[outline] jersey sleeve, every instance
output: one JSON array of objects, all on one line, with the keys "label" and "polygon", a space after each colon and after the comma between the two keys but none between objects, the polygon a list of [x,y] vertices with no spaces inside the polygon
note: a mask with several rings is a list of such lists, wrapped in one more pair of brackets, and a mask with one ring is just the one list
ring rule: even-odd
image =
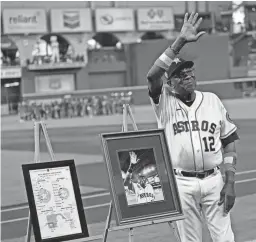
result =
[{"label": "jersey sleeve", "polygon": [[219,100],[220,109],[221,115],[221,128],[220,137],[221,139],[225,139],[232,134],[237,130],[237,127],[233,121],[230,117],[228,112],[222,102]]},{"label": "jersey sleeve", "polygon": [[221,139],[222,147],[224,148],[229,144],[235,141],[240,139],[236,131],[234,132],[230,135],[227,137],[223,139]]}]

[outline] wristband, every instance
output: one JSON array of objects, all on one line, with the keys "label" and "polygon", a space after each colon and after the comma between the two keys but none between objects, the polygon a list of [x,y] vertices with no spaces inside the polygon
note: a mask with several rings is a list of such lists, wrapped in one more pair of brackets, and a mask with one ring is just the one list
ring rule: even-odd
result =
[{"label": "wristband", "polygon": [[179,52],[184,45],[185,45],[186,41],[184,38],[180,37],[178,37],[171,46],[167,48],[161,56],[155,61],[155,65],[156,65],[161,68],[163,68],[167,72],[172,63],[175,56],[179,54]]},{"label": "wristband", "polygon": [[162,68],[167,71],[171,65],[173,61],[172,57],[170,56],[173,56],[174,58],[175,55],[173,51],[174,50],[170,50],[172,49],[168,47],[155,62],[155,64],[161,68]]},{"label": "wristband", "polygon": [[231,171],[235,173],[236,172],[237,154],[234,152],[231,152],[224,154],[224,158],[223,161],[224,165],[224,169],[227,171]]},{"label": "wristband", "polygon": [[129,166],[128,172],[131,173],[133,172],[133,169],[135,165],[131,163],[130,168]]}]

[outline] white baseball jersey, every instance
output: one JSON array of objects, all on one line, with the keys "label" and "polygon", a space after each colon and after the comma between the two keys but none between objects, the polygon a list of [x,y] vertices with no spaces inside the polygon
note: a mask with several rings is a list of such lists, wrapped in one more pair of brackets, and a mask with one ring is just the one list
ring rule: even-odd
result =
[{"label": "white baseball jersey", "polygon": [[190,107],[185,104],[171,93],[168,88],[163,88],[161,96],[158,104],[155,104],[151,98],[151,102],[157,118],[158,128],[164,128],[166,135],[172,161],[173,167],[177,169],[188,171],[202,171],[214,168],[222,163],[223,159],[221,150],[222,146],[221,139],[228,137],[231,134],[236,131],[237,128],[229,117],[228,113],[219,98],[215,94],[208,92],[203,92],[195,91],[196,97],[193,103]]},{"label": "white baseball jersey", "polygon": [[155,198],[154,191],[153,186],[147,183],[145,188],[141,187],[138,183],[133,183],[134,186],[136,197],[138,203],[145,203],[153,201]]}]

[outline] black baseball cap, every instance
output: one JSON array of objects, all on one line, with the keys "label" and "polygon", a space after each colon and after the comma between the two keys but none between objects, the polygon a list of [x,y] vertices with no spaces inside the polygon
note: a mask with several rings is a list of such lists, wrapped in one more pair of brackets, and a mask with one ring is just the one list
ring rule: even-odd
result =
[{"label": "black baseball cap", "polygon": [[166,71],[165,75],[167,79],[169,79],[179,72],[180,71],[185,68],[190,68],[194,66],[194,62],[192,61],[187,61],[181,58],[176,57],[173,61],[171,65],[167,71]]}]

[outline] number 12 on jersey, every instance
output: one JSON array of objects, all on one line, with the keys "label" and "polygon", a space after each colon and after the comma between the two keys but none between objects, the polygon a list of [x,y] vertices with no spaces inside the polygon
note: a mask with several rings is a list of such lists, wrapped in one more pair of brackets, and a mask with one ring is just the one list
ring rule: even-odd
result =
[{"label": "number 12 on jersey", "polygon": [[204,151],[206,152],[210,152],[215,151],[214,144],[215,144],[215,140],[213,136],[207,136],[209,137],[205,137],[203,138],[204,148],[205,148]]}]

